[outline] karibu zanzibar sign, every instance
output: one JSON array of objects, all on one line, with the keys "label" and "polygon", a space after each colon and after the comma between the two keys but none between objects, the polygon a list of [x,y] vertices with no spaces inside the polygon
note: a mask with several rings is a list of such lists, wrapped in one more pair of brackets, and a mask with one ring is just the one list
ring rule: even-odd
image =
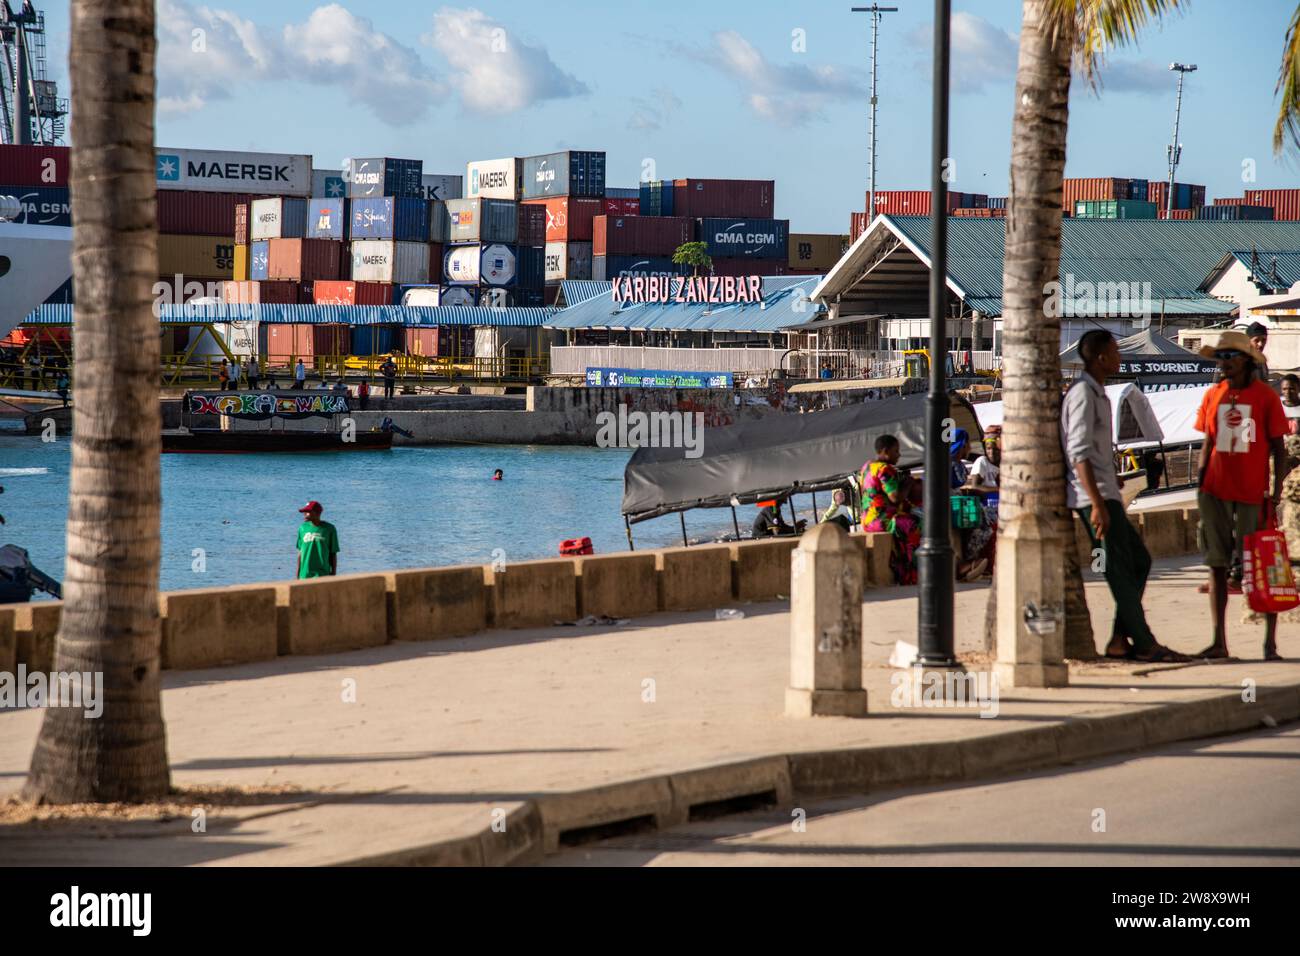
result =
[{"label": "karibu zanzibar sign", "polygon": [[620,303],[693,304],[744,304],[762,302],[762,276],[649,276],[615,277],[612,281],[613,300]]},{"label": "karibu zanzibar sign", "polygon": [[586,371],[586,384],[591,387],[691,388],[729,388],[733,386],[733,375],[729,372],[679,372],[659,370],[648,370],[588,367]]},{"label": "karibu zanzibar sign", "polygon": [[350,412],[346,395],[329,393],[287,396],[264,392],[254,393],[201,393],[191,392],[186,395],[189,414],[217,414],[232,417],[255,419],[275,417],[293,418],[332,415]]}]

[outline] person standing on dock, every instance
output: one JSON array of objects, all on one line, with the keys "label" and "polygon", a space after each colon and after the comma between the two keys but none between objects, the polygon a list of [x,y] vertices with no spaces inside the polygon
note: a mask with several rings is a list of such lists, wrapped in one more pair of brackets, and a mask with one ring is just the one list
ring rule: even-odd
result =
[{"label": "person standing on dock", "polygon": [[257,359],[255,355],[250,355],[247,368],[247,376],[248,386],[251,391],[257,391],[259,386],[260,372]]},{"label": "person standing on dock", "polygon": [[231,390],[239,390],[242,373],[242,366],[238,357],[239,356],[235,356],[231,364],[230,375],[230,380]]},{"label": "person standing on dock", "polygon": [[305,365],[300,357],[295,365],[294,374],[294,380],[293,390],[303,390],[305,386],[306,374]]},{"label": "person standing on dock", "polygon": [[298,563],[296,577],[302,579],[336,575],[339,544],[337,530],[333,524],[321,520],[323,506],[313,499],[298,511],[306,516],[298,529],[297,538]]},{"label": "person standing on dock", "polygon": [[385,360],[380,367],[380,371],[384,380],[385,399],[393,399],[395,392],[395,380],[397,372],[397,367],[390,354]]},{"label": "person standing on dock", "polygon": [[218,370],[218,378],[221,392],[228,390],[229,386],[230,371],[227,359],[222,358]]}]

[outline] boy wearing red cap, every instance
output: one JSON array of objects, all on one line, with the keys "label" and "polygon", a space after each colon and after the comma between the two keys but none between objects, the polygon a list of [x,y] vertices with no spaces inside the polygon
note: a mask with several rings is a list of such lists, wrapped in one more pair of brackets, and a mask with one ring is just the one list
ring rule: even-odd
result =
[{"label": "boy wearing red cap", "polygon": [[298,511],[306,516],[298,530],[297,537],[298,563],[296,578],[303,579],[335,575],[337,571],[337,555],[339,551],[338,535],[335,526],[321,520],[322,505],[314,499]]}]

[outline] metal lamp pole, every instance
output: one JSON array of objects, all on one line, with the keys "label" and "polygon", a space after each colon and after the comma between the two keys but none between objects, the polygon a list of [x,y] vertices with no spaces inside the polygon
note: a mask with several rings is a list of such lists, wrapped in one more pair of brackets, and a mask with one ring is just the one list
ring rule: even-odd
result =
[{"label": "metal lamp pole", "polygon": [[869,133],[869,184],[867,218],[868,227],[873,220],[875,215],[875,189],[877,158],[876,153],[876,112],[878,100],[876,79],[877,75],[877,36],[882,13],[897,12],[898,8],[877,6],[874,2],[871,7],[852,7],[850,12],[865,12],[871,14],[872,26],[870,122]]},{"label": "metal lamp pole", "polygon": [[1181,146],[1179,142],[1179,134],[1182,92],[1184,79],[1186,74],[1197,70],[1197,66],[1193,64],[1184,65],[1176,62],[1170,64],[1169,70],[1178,72],[1178,78],[1175,121],[1172,144],[1167,148],[1169,168],[1168,189],[1166,199],[1166,218],[1171,217],[1176,169],[1181,157]]},{"label": "metal lamp pole", "polygon": [[918,667],[952,668],[957,666],[954,651],[954,556],[949,537],[950,512],[949,450],[945,437],[951,424],[946,382],[946,337],[947,181],[949,97],[951,0],[935,0],[933,99],[932,122],[932,258],[930,280],[931,357],[929,390],[926,405],[923,541],[917,552],[919,587]]}]

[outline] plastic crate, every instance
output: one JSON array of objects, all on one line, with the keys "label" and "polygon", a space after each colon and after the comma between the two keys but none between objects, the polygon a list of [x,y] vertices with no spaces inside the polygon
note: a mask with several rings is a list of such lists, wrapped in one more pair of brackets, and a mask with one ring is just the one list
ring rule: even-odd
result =
[{"label": "plastic crate", "polygon": [[978,526],[983,508],[982,503],[979,498],[971,496],[956,495],[951,498],[952,523],[954,528],[961,530],[968,530]]}]

